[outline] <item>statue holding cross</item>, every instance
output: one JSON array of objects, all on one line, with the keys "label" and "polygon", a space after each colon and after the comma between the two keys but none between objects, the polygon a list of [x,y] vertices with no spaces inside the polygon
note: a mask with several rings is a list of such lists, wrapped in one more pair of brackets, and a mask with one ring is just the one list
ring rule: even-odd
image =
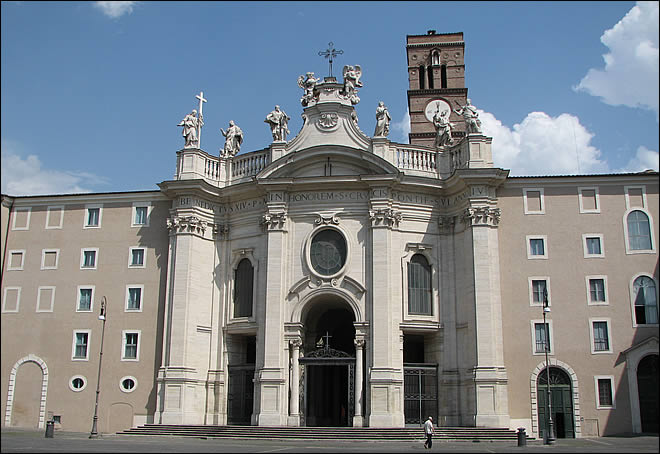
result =
[{"label": "statue holding cross", "polygon": [[185,141],[184,148],[201,148],[201,128],[204,124],[202,110],[203,104],[201,103],[208,101],[203,98],[203,92],[199,92],[201,93],[195,97],[199,100],[199,115],[197,115],[197,110],[193,109],[191,113],[186,115],[182,121],[176,126],[183,126],[182,134]]}]

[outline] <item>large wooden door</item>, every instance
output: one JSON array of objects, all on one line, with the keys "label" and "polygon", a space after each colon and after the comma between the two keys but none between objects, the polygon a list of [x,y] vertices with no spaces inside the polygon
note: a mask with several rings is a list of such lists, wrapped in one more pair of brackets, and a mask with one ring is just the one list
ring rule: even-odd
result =
[{"label": "large wooden door", "polygon": [[[554,434],[556,438],[575,438],[573,403],[570,378],[562,369],[550,367],[550,390],[552,409],[552,416],[554,427]],[[547,403],[547,374],[545,370],[539,375],[537,389],[537,396],[539,423],[539,435],[544,436],[548,428],[547,413],[548,408]]]}]

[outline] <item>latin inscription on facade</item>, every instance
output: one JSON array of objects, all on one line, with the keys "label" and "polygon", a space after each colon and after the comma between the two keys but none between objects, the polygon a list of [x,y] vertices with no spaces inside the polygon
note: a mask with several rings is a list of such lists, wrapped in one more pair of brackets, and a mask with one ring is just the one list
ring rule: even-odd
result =
[{"label": "latin inscription on facade", "polygon": [[211,211],[215,214],[237,213],[252,210],[262,210],[268,203],[285,201],[290,204],[310,202],[328,202],[345,203],[367,201],[374,198],[379,199],[390,199],[395,202],[406,204],[423,205],[444,208],[452,207],[471,197],[488,195],[488,187],[475,187],[461,193],[447,197],[436,197],[426,194],[392,191],[386,188],[375,189],[370,191],[327,191],[284,193],[279,192],[270,194],[264,198],[258,198],[234,202],[227,204],[218,204],[194,197],[180,197],[177,204],[178,208],[196,207]]}]

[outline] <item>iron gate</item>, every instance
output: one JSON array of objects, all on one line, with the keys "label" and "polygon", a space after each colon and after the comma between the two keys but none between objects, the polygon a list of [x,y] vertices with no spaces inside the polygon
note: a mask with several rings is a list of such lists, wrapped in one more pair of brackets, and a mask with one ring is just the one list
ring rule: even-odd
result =
[{"label": "iron gate", "polygon": [[428,416],[432,416],[438,422],[438,409],[437,400],[438,396],[437,375],[437,364],[410,364],[404,364],[404,415],[406,424],[421,424],[426,420]]}]

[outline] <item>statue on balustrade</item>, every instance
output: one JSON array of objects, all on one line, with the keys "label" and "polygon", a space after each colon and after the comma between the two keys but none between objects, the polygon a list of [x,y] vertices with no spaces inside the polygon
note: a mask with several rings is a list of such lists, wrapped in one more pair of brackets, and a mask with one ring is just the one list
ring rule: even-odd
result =
[{"label": "statue on balustrade", "polygon": [[471,104],[471,100],[467,98],[467,104],[463,106],[457,103],[460,109],[453,109],[458,115],[462,116],[465,122],[465,130],[466,134],[475,133],[482,134],[481,123],[477,109]]},{"label": "statue on balustrade", "polygon": [[177,126],[183,126],[182,134],[185,141],[184,148],[199,148],[199,130],[204,124],[202,115],[197,116],[197,110],[192,110],[191,114],[187,114],[181,122]]},{"label": "statue on balustrade", "polygon": [[315,78],[314,73],[312,72],[307,72],[306,76],[300,75],[298,79],[298,86],[304,89],[304,94],[301,100],[302,107],[306,107],[310,102],[315,101],[318,94],[315,94],[316,85],[320,80],[320,78]]},{"label": "statue on balustrade", "polygon": [[344,85],[341,94],[350,100],[353,105],[359,103],[360,99],[357,95],[357,88],[364,86],[360,80],[362,74],[361,67],[358,65],[353,66],[347,65],[343,67]]},{"label": "statue on balustrade", "polygon": [[243,141],[243,133],[240,127],[239,128],[232,119],[226,132],[223,128],[220,128],[220,131],[225,138],[225,143],[223,151],[223,156],[234,156],[240,151],[240,147]]},{"label": "statue on balustrade", "polygon": [[453,144],[452,143],[452,129],[453,125],[448,119],[448,111],[444,110],[442,111],[437,110],[433,118],[433,123],[435,127],[436,131],[436,135],[434,143],[434,147],[438,148]]},{"label": "statue on balustrade", "polygon": [[374,134],[374,137],[386,137],[389,133],[389,129],[391,117],[384,102],[380,101],[377,108],[376,114],[376,118],[377,122]]},{"label": "statue on balustrade", "polygon": [[288,121],[290,118],[285,112],[281,110],[279,105],[276,105],[274,110],[269,113],[264,121],[270,125],[273,140],[277,142],[286,141],[286,135],[290,133],[288,126]]}]

